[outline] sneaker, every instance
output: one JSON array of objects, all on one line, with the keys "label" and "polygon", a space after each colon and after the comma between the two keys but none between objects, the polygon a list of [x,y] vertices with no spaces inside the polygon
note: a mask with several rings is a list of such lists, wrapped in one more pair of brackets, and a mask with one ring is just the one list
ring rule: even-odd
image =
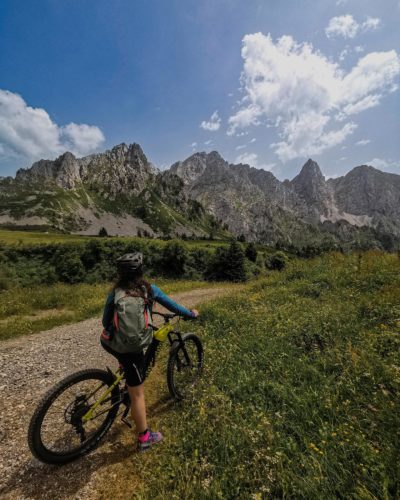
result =
[{"label": "sneaker", "polygon": [[148,450],[153,444],[160,442],[163,438],[162,434],[159,432],[152,432],[149,428],[146,433],[143,435],[139,435],[138,438],[138,451],[140,452]]}]

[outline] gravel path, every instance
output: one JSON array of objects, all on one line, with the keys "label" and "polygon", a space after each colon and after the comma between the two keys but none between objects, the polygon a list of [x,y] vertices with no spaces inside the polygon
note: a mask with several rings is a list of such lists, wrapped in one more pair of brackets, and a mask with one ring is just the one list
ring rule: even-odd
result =
[{"label": "gravel path", "polygon": [[[107,466],[121,462],[132,453],[132,449],[126,446],[120,446],[119,436],[128,428],[117,422],[98,448],[87,456],[63,467],[50,466],[42,464],[31,456],[27,443],[27,430],[30,418],[41,396],[58,381],[71,373],[84,368],[109,366],[113,368],[116,362],[99,346],[100,318],[94,318],[71,325],[57,327],[45,332],[6,341],[0,343],[0,493],[1,498],[17,499],[81,499],[98,498],[102,495],[96,491],[96,485],[102,477],[102,469]],[[192,308],[200,303],[216,298],[229,292],[229,288],[205,288],[172,295],[175,301]]]}]

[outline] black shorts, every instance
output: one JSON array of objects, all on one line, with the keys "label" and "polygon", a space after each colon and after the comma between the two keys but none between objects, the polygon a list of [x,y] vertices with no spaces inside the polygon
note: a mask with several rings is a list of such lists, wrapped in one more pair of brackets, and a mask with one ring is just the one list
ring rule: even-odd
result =
[{"label": "black shorts", "polygon": [[124,370],[126,377],[126,382],[128,386],[133,387],[141,385],[145,379],[145,356],[144,352],[138,353],[118,353],[102,342],[101,344],[105,350],[114,356],[122,366]]}]

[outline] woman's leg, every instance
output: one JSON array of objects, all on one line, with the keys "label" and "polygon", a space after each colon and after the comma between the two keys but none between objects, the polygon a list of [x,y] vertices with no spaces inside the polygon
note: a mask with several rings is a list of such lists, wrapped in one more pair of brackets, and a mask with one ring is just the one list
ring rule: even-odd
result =
[{"label": "woman's leg", "polygon": [[131,402],[131,410],[132,418],[135,423],[137,432],[140,433],[147,431],[147,423],[145,402],[144,391],[144,383],[134,387],[128,386],[128,390]]}]

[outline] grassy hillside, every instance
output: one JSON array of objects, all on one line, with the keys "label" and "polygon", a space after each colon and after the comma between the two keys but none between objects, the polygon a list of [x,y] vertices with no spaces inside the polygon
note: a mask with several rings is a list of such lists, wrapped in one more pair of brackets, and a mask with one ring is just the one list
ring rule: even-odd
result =
[{"label": "grassy hillside", "polygon": [[[218,301],[202,309],[202,322],[196,326],[205,344],[205,374],[191,401],[173,407],[161,416],[153,417],[166,435],[166,442],[145,457],[133,454],[117,471],[120,487],[143,498],[324,498],[400,498],[400,261],[396,255],[369,253],[361,257],[332,254],[309,261],[296,261],[284,272],[276,273],[233,296]],[[138,492],[137,481],[142,485]]]}]

